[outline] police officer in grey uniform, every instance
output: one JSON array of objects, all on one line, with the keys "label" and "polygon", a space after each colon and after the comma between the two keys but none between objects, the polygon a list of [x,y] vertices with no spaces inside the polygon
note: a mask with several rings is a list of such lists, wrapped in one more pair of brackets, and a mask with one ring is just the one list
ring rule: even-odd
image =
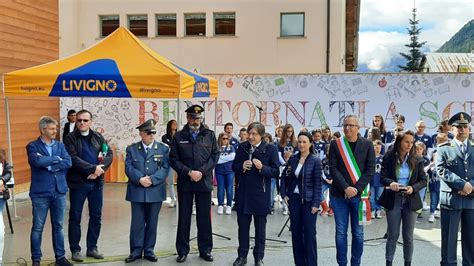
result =
[{"label": "police officer in grey uniform", "polygon": [[441,180],[441,193],[440,197],[441,209],[441,265],[457,265],[457,249],[459,222],[461,225],[462,265],[474,265],[474,230],[472,230],[472,224],[474,221],[474,148],[468,139],[470,128],[471,118],[466,112],[461,112],[452,116],[449,120],[449,124],[453,126],[455,137],[449,144],[439,148],[436,158],[437,173]]},{"label": "police officer in grey uniform", "polygon": [[128,180],[126,196],[126,200],[131,202],[130,252],[130,255],[124,260],[127,264],[143,257],[148,261],[156,262],[157,260],[154,250],[157,234],[157,226],[158,218],[162,203],[166,198],[166,186],[165,182],[169,169],[169,148],[166,144],[153,140],[156,132],[154,119],[150,119],[137,127],[141,140],[127,147],[126,151],[125,170]]}]

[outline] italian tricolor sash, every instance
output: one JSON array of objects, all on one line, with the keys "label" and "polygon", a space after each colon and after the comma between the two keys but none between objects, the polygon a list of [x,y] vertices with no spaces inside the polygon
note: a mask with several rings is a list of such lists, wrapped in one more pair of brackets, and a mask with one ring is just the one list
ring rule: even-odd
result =
[{"label": "italian tricolor sash", "polygon": [[[348,142],[345,137],[341,137],[336,139],[337,146],[340,153],[344,162],[344,164],[354,184],[358,181],[361,175],[361,172]],[[359,206],[359,213],[358,217],[360,225],[367,225],[371,223],[371,210],[369,198],[369,193],[370,189],[368,184],[362,192],[361,195],[361,200]]]}]

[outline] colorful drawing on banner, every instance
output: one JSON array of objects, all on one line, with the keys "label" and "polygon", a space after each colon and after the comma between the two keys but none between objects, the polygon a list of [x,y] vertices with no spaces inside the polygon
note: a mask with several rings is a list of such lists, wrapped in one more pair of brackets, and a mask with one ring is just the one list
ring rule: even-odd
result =
[{"label": "colorful drawing on banner", "polygon": [[392,101],[397,99],[401,98],[401,94],[399,89],[393,86],[389,86],[389,87],[386,91],[385,89],[385,94],[388,100]]},{"label": "colorful drawing on banner", "polygon": [[277,88],[281,95],[285,94],[286,93],[290,92],[290,87],[285,83],[285,79],[282,77],[280,77],[274,80],[275,86]]},{"label": "colorful drawing on banner", "polygon": [[232,88],[234,84],[234,83],[230,77],[226,82],[227,83],[225,83],[227,88]]},{"label": "colorful drawing on banner", "polygon": [[378,85],[380,88],[384,88],[386,87],[388,83],[385,78],[384,76],[382,79],[378,81]]}]

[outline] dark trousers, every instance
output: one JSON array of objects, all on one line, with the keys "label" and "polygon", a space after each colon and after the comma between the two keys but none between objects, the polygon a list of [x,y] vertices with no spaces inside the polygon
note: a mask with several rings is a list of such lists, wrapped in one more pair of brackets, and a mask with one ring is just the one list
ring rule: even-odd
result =
[{"label": "dark trousers", "polygon": [[253,250],[253,255],[255,260],[262,260],[264,257],[265,241],[266,235],[266,231],[267,215],[254,215],[239,213],[237,213],[238,229],[238,237],[239,241],[238,254],[239,257],[247,257],[249,249],[249,241],[250,225],[253,216],[254,221],[255,231],[255,246]]},{"label": "dark trousers", "polygon": [[179,215],[176,242],[176,247],[178,255],[188,255],[190,248],[189,244],[191,220],[193,204],[193,198],[196,202],[196,212],[197,236],[198,248],[201,255],[212,251],[213,244],[211,220],[211,192],[194,192],[186,191],[184,192],[178,191],[178,211]]},{"label": "dark trousers", "polygon": [[311,211],[312,207],[310,202],[302,202],[300,194],[295,193],[291,195],[289,200],[290,222],[292,237],[292,246],[295,265],[299,266],[312,265],[317,266],[317,252],[316,229],[316,224],[317,214],[312,214]]},{"label": "dark trousers", "polygon": [[78,189],[70,189],[70,205],[69,216],[68,235],[70,248],[71,252],[81,251],[80,243],[81,235],[81,218],[85,200],[88,199],[89,219],[86,244],[88,250],[96,249],[101,227],[101,220],[103,201],[103,183],[91,182],[87,182],[84,186]]},{"label": "dark trousers", "polygon": [[159,214],[162,204],[162,202],[145,203],[131,202],[131,216],[130,239],[130,255],[134,257],[141,257],[142,255],[149,256],[154,256],[154,248],[157,236],[157,226]]},{"label": "dark trousers", "polygon": [[457,265],[457,247],[459,224],[461,221],[461,235],[462,257],[462,265],[474,265],[474,232],[472,229],[472,223],[474,220],[474,209],[448,210],[441,207],[441,265]]}]

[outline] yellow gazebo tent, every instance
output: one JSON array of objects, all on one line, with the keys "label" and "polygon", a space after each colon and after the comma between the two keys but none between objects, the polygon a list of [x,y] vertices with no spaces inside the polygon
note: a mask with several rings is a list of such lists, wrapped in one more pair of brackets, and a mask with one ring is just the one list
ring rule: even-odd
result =
[{"label": "yellow gazebo tent", "polygon": [[73,97],[121,97],[144,98],[184,98],[207,97],[216,98],[218,93],[217,80],[189,71],[169,61],[148,47],[124,27],[120,27],[106,38],[90,48],[69,57],[41,65],[4,74],[4,90],[5,96],[38,96]]}]

